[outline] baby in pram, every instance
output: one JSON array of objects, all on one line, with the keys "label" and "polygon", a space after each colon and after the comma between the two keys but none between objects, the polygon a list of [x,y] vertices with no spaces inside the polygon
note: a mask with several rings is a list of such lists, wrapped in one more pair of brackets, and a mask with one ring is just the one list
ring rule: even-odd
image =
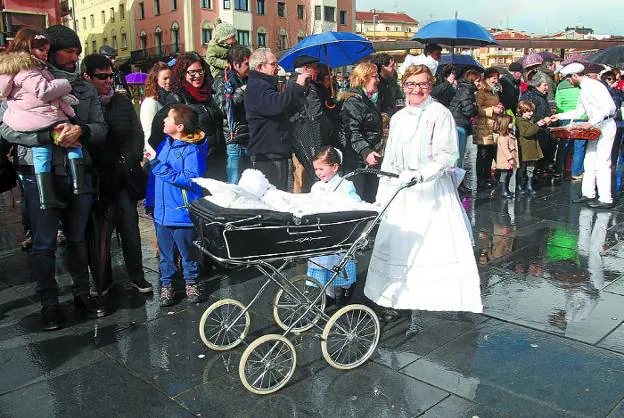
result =
[{"label": "baby in pram", "polygon": [[[311,187],[311,194],[327,195],[331,193],[339,193],[348,197],[360,203],[361,199],[357,193],[352,182],[344,179],[338,174],[342,160],[341,152],[331,146],[324,146],[314,157],[313,164],[316,176],[320,179]],[[341,305],[347,302],[351,295],[351,289],[356,280],[356,265],[354,260],[350,260],[332,283],[326,290],[327,295],[335,300],[337,305]],[[329,255],[310,258],[308,264],[307,275],[317,280],[324,286],[334,273],[331,269],[339,263],[342,257],[341,255]]]}]

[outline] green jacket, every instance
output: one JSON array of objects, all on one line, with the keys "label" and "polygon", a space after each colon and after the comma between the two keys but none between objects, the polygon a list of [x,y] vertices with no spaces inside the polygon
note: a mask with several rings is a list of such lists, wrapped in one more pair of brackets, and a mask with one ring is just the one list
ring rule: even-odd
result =
[{"label": "green jacket", "polygon": [[209,64],[212,76],[215,79],[219,72],[226,69],[228,64],[226,57],[229,48],[218,43],[213,39],[209,43],[206,49],[206,54],[205,61]]},{"label": "green jacket", "polygon": [[[556,91],[555,100],[558,112],[560,113],[576,109],[579,100],[580,94],[580,88],[573,86],[567,79],[563,79],[557,87]],[[580,118],[583,120],[587,120],[587,116],[585,114]]]}]

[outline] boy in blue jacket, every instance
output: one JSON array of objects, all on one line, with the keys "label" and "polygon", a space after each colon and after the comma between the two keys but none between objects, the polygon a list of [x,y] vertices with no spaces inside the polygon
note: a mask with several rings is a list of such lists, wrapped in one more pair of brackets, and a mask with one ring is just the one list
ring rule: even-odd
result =
[{"label": "boy in blue jacket", "polygon": [[188,105],[176,104],[171,107],[164,121],[165,144],[151,164],[155,180],[155,198],[154,217],[158,246],[160,254],[160,277],[161,285],[160,306],[171,306],[174,302],[174,293],[170,282],[178,270],[174,262],[174,245],[178,248],[181,258],[187,298],[191,302],[198,303],[201,297],[197,281],[199,273],[199,263],[194,255],[193,244],[196,233],[188,213],[188,206],[191,201],[202,197],[201,188],[190,180],[204,176],[206,169],[206,160],[208,153],[208,147],[204,132],[198,129],[198,114]]}]

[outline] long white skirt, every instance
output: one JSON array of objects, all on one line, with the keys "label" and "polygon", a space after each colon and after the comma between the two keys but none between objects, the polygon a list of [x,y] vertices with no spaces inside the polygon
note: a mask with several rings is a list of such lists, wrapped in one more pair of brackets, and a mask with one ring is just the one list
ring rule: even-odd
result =
[{"label": "long white skirt", "polygon": [[[464,209],[458,197],[452,173],[446,172],[436,180],[416,185],[399,193],[390,205],[381,223],[376,237],[364,291],[365,295],[378,305],[398,309],[415,309],[435,311],[461,311],[482,312],[479,275],[472,248],[472,236]],[[379,187],[392,187],[387,185]]]}]

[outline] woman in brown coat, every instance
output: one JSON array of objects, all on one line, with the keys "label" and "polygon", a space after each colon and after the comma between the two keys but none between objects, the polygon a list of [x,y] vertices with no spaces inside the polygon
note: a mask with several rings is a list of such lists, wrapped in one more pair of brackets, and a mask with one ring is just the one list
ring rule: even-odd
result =
[{"label": "woman in brown coat", "polygon": [[491,188],[494,184],[491,177],[491,169],[492,163],[496,155],[496,135],[493,131],[496,117],[504,112],[504,108],[499,99],[499,95],[501,88],[499,82],[499,72],[494,68],[489,68],[485,70],[483,80],[476,94],[477,118],[477,122],[473,137],[473,141],[478,147],[476,165],[476,169],[478,184],[478,188]]}]

